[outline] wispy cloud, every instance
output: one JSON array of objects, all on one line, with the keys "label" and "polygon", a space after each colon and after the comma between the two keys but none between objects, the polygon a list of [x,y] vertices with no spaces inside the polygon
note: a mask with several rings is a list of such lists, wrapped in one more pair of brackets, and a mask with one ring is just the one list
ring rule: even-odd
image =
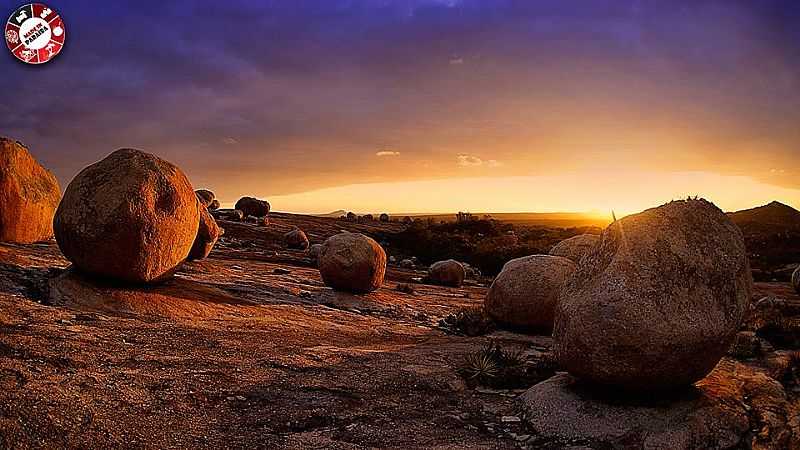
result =
[{"label": "wispy cloud", "polygon": [[466,154],[458,154],[457,157],[457,164],[461,167],[473,167],[482,165],[483,163],[482,159],[478,158],[478,157]]},{"label": "wispy cloud", "polygon": [[484,160],[476,156],[467,154],[457,154],[457,165],[461,167],[476,167],[483,166],[492,168],[499,167],[503,165],[503,163],[497,160],[493,159],[488,160]]},{"label": "wispy cloud", "polygon": [[375,153],[376,156],[381,157],[386,157],[399,156],[401,152],[396,151],[382,150],[384,151],[379,151]]},{"label": "wispy cloud", "polygon": [[239,143],[235,138],[230,137],[226,137],[222,139],[222,143],[226,145],[235,145]]}]

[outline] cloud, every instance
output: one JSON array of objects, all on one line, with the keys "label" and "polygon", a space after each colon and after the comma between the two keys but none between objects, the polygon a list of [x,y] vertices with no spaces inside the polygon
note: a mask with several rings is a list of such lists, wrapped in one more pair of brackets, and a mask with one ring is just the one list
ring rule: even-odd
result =
[{"label": "cloud", "polygon": [[395,151],[391,151],[386,150],[382,151],[379,151],[375,153],[376,156],[381,157],[386,157],[399,156],[401,152]]},{"label": "cloud", "polygon": [[222,142],[227,145],[235,145],[239,143],[235,138],[230,137],[226,137],[222,139]]},{"label": "cloud", "polygon": [[459,167],[476,167],[483,166],[493,168],[499,167],[503,165],[503,163],[497,160],[493,159],[488,160],[484,160],[476,156],[462,153],[457,155],[457,163]]},{"label": "cloud", "polygon": [[461,65],[464,63],[464,59],[462,58],[452,58],[449,60],[449,64],[452,65]]}]

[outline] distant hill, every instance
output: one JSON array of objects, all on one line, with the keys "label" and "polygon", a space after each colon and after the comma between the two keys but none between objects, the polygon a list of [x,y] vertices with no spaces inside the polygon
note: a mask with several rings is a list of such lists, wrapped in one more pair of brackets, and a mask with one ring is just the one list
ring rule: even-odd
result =
[{"label": "distant hill", "polygon": [[339,218],[346,215],[348,211],[342,210],[338,210],[325,214],[316,214],[312,216],[316,217],[335,218]]},{"label": "distant hill", "polygon": [[773,202],[767,205],[751,209],[729,213],[729,217],[742,230],[756,281],[788,280],[795,264],[800,263],[800,211],[779,202]]},{"label": "distant hill", "polygon": [[729,215],[736,225],[755,225],[763,227],[776,227],[788,229],[796,229],[800,228],[800,212],[792,207],[779,202],[772,202],[770,204],[746,210],[730,213]]}]

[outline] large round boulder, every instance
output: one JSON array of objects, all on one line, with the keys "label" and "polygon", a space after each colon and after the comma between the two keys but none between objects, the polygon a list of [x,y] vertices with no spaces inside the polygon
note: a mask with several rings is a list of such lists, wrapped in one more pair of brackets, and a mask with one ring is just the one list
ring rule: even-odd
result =
[{"label": "large round boulder", "polygon": [[270,211],[270,204],[266,201],[251,197],[241,197],[235,205],[235,209],[243,212],[245,216],[264,217],[268,215]]},{"label": "large round boulder", "polygon": [[800,294],[800,266],[798,266],[798,267],[794,272],[791,278],[791,283],[793,287],[798,294]]},{"label": "large round boulder", "polygon": [[287,247],[291,249],[298,249],[303,250],[307,249],[309,245],[309,241],[306,235],[302,230],[298,229],[294,229],[285,234],[284,237]]},{"label": "large round boulder", "polygon": [[381,286],[386,270],[386,254],[382,247],[374,240],[361,234],[344,232],[333,236],[325,241],[321,250],[318,263],[321,276],[325,284],[337,290],[355,293],[367,293],[375,290]]},{"label": "large round boulder", "polygon": [[596,247],[600,241],[600,236],[589,234],[582,234],[562,241],[554,246],[550,251],[550,255],[568,258],[578,264],[582,258]]},{"label": "large round boulder", "polygon": [[212,191],[204,189],[200,189],[195,191],[197,197],[200,202],[204,207],[208,208],[212,203],[215,199],[215,195]]},{"label": "large round boulder", "polygon": [[53,237],[53,217],[60,199],[60,189],[57,179],[33,158],[26,147],[15,141],[0,136],[0,242],[29,243],[45,240]]},{"label": "large round boulder", "polygon": [[179,168],[160,158],[138,150],[122,149],[114,152],[101,161],[84,169],[70,183],[56,212],[54,222],[55,237],[62,252],[79,270],[87,273],[135,283],[159,281],[172,275],[187,257],[197,236],[200,219],[200,206],[189,180]]},{"label": "large round boulder", "polygon": [[704,199],[673,202],[615,222],[605,230],[599,247],[584,258],[562,291],[556,309],[554,331],[554,350],[561,367],[576,376],[595,383],[636,390],[666,389],[690,384],[705,377],[725,354],[741,323],[752,294],[752,279],[742,233],[720,209]]},{"label": "large round boulder", "polygon": [[220,236],[224,234],[224,230],[220,228],[205,206],[200,203],[200,219],[198,232],[191,250],[188,257],[189,260],[195,260],[204,259],[209,255]]},{"label": "large round boulder", "polygon": [[450,259],[451,260],[440,261],[431,265],[428,271],[427,278],[428,282],[444,286],[455,287],[460,287],[462,284],[466,275],[464,267],[457,261]]},{"label": "large round boulder", "polygon": [[505,264],[501,272],[494,280],[485,300],[485,310],[497,322],[504,325],[546,332],[549,336],[552,330],[556,304],[565,281],[575,272],[576,265],[567,258],[545,255],[535,255],[512,260]]}]

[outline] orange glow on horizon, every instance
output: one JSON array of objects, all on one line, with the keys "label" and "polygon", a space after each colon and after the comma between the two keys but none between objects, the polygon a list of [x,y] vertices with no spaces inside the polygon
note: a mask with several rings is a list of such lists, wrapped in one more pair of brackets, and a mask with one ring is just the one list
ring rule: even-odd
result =
[{"label": "orange glow on horizon", "polygon": [[[549,176],[458,178],[434,180],[354,184],[280,196],[260,195],[270,201],[275,211],[317,214],[340,210],[368,213],[388,212],[394,214],[443,213],[466,211],[479,213],[530,212],[579,212],[593,214],[606,219],[614,210],[618,218],[673,200],[693,196],[705,197],[727,212],[763,205],[776,200],[796,207],[800,206],[800,190],[780,187],[760,182],[745,176],[731,176],[702,172],[651,172],[643,171],[615,172],[603,171],[599,172],[576,172]],[[223,198],[223,207],[231,207],[237,198]]]}]

